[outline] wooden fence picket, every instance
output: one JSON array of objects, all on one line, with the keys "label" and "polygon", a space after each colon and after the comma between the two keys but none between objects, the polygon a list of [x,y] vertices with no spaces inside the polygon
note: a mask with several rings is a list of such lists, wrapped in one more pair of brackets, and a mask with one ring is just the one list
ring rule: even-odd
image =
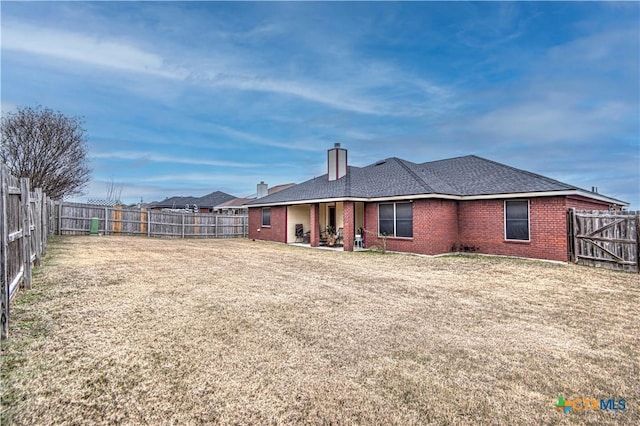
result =
[{"label": "wooden fence picket", "polygon": [[2,164],[0,168],[0,213],[2,217],[0,224],[0,258],[1,268],[0,277],[1,281],[0,332],[2,340],[9,336],[10,310],[10,302],[20,288],[27,290],[32,287],[32,271],[34,266],[40,265],[41,260],[46,252],[46,243],[51,233],[55,204],[39,189],[31,190],[28,178],[18,179],[8,173],[6,166]]},{"label": "wooden fence picket", "polygon": [[569,244],[571,260],[579,264],[633,272],[640,272],[639,258],[640,244],[640,212],[626,211],[583,211],[570,209],[568,220],[570,227]]},{"label": "wooden fence picket", "polygon": [[57,234],[70,235],[89,235],[91,218],[98,218],[100,225],[100,232],[106,235],[110,234],[136,236],[186,238],[237,238],[246,237],[248,233],[248,215],[224,216],[220,215],[195,212],[186,213],[159,211],[142,208],[131,208],[121,206],[109,207],[79,203],[64,202],[59,204],[58,215],[58,227]]}]

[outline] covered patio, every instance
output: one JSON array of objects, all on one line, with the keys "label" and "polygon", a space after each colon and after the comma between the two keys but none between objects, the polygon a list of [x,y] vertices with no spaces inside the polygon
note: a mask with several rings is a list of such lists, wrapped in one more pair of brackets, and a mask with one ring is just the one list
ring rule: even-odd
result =
[{"label": "covered patio", "polygon": [[290,244],[303,245],[314,247],[338,248],[345,251],[351,251],[364,248],[364,238],[362,230],[364,226],[364,202],[335,201],[293,205],[287,206],[286,224],[287,234],[286,242]]}]

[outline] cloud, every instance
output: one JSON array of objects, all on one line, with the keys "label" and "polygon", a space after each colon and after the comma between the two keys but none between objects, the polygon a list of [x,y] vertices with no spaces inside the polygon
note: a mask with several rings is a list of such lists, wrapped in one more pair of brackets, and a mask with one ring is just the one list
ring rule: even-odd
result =
[{"label": "cloud", "polygon": [[[179,81],[186,84],[214,89],[223,88],[239,91],[282,95],[344,111],[368,115],[411,117],[437,113],[443,105],[450,105],[451,93],[450,89],[411,75],[387,63],[364,60],[348,51],[340,51],[340,68],[332,65],[337,59],[329,54],[317,59],[318,64],[311,73],[292,73],[283,66],[270,60],[255,58],[255,51],[239,48],[233,38],[219,41],[219,45],[205,52],[201,50],[184,52],[164,46],[153,46],[162,53],[142,49],[138,44],[122,39],[115,39],[109,36],[36,26],[17,21],[3,22],[2,49],[36,55],[113,70]],[[251,32],[251,37],[282,33],[275,23],[255,27]],[[164,92],[161,87],[151,85],[152,92],[148,96],[155,97]],[[127,89],[143,94],[138,84]],[[143,88],[149,86],[150,82],[144,82]],[[298,74],[306,74],[303,79]]]},{"label": "cloud", "polygon": [[559,142],[577,142],[589,141],[606,136],[611,130],[611,126],[619,127],[621,118],[629,115],[632,111],[632,106],[617,102],[609,102],[586,109],[580,108],[574,105],[562,105],[544,102],[525,102],[514,105],[510,105],[490,111],[468,121],[464,127],[468,133],[499,142],[526,142],[530,144],[551,144]]},{"label": "cloud", "polygon": [[214,166],[225,167],[248,168],[260,167],[260,164],[250,163],[242,163],[229,161],[207,160],[208,159],[178,157],[167,155],[162,155],[146,152],[122,151],[110,151],[112,152],[92,153],[91,158],[102,159],[113,159],[135,161],[143,161],[163,163],[185,164],[192,165]]},{"label": "cloud", "polygon": [[290,142],[280,142],[251,133],[238,130],[231,127],[217,124],[207,124],[215,131],[224,134],[233,138],[249,142],[253,144],[274,147],[297,150],[308,151],[319,151],[325,148],[319,148],[314,144],[304,143],[300,143],[300,141]]},{"label": "cloud", "polygon": [[54,29],[37,27],[9,21],[3,22],[2,37],[2,49],[18,51],[32,54],[48,56],[67,61],[79,62],[89,65],[129,72],[145,74],[172,79],[184,79],[187,75],[186,70],[176,67],[170,67],[161,56],[143,50],[124,41],[107,40],[84,33],[84,34]]}]

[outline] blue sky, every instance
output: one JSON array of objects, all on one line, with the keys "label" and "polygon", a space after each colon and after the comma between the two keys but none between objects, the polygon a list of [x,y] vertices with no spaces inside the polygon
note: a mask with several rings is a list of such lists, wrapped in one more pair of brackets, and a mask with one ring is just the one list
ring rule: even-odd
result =
[{"label": "blue sky", "polygon": [[19,106],[41,105],[85,118],[93,177],[84,197],[105,198],[109,181],[121,185],[125,202],[160,200],[175,195],[200,196],[218,189],[241,197],[255,193],[256,183],[263,180],[271,185],[302,181],[326,173],[326,150],[338,141],[349,150],[349,164],[360,167],[391,156],[421,162],[473,154],[544,175],[630,202],[632,208],[640,208],[640,6],[637,2],[615,3],[504,2],[492,3],[386,3],[49,2],[1,2],[1,96],[3,113]]}]

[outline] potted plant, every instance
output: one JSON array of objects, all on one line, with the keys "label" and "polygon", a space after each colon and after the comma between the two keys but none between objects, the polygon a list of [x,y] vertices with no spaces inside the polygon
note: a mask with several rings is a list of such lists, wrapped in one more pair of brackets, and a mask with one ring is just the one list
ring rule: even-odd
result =
[{"label": "potted plant", "polygon": [[327,245],[330,246],[334,246],[336,242],[335,227],[330,225],[326,227],[327,241]]}]

